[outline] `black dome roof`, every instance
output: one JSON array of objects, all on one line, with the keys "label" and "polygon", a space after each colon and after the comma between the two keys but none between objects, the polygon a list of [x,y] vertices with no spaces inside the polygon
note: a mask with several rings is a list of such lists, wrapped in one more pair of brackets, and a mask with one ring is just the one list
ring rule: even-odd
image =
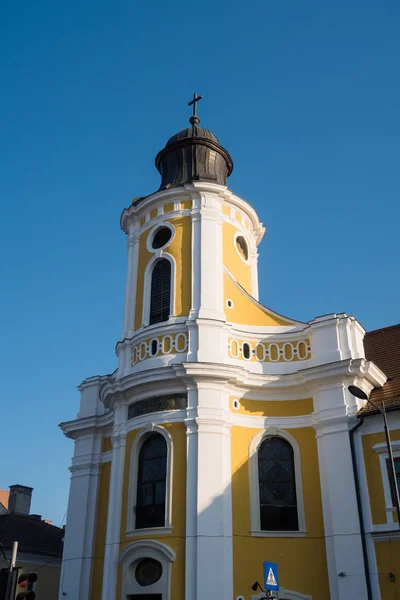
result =
[{"label": "black dome roof", "polygon": [[205,181],[212,182],[222,185],[226,185],[226,180],[233,170],[233,162],[227,150],[221,146],[217,137],[210,131],[198,126],[200,119],[196,116],[192,116],[190,120],[191,126],[180,131],[169,139],[164,149],[159,152],[155,160],[156,166],[162,177],[160,189],[175,187],[194,181]]},{"label": "black dome roof", "polygon": [[213,141],[219,144],[219,140],[212,132],[208,130],[198,126],[189,127],[180,131],[169,139],[166,145],[167,146],[179,140],[180,140],[192,137],[202,137]]}]

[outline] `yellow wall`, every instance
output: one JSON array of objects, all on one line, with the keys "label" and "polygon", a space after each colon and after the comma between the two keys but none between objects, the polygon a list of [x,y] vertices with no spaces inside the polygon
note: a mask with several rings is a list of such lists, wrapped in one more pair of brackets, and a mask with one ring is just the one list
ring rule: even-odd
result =
[{"label": "yellow wall", "polygon": [[[227,321],[247,325],[264,326],[286,325],[293,323],[289,320],[270,313],[267,308],[261,308],[254,300],[250,298],[242,291],[237,287],[228,275],[224,272],[224,289],[225,311]],[[233,300],[234,304],[233,308],[226,308],[226,302],[227,298]]]},{"label": "yellow wall", "polygon": [[103,464],[101,468],[99,492],[96,520],[96,531],[93,566],[92,577],[92,581],[91,600],[97,600],[101,597],[102,589],[103,571],[105,547],[108,506],[111,463],[109,462]]},{"label": "yellow wall", "polygon": [[[188,316],[191,306],[191,221],[190,217],[177,217],[167,220],[175,227],[175,236],[172,242],[166,246],[165,251],[174,257],[176,264],[175,316]],[[139,244],[139,255],[137,288],[135,322],[135,330],[139,329],[142,323],[144,280],[144,275],[146,266],[155,254],[147,250],[146,244],[151,228],[142,233]]]},{"label": "yellow wall", "polygon": [[[371,434],[362,436],[362,441],[370,502],[372,519],[372,524],[383,524],[387,522],[387,515],[385,510],[386,506],[385,502],[381,468],[380,465],[379,454],[372,449],[377,444],[385,443],[385,436],[383,431],[379,433]],[[391,438],[393,441],[400,440],[400,430],[391,431]],[[397,515],[393,513],[393,518],[397,523]]]},{"label": "yellow wall", "polygon": [[[390,540],[386,541],[375,542],[375,549],[377,562],[377,566],[381,596],[382,600],[398,600],[400,597],[400,540]],[[389,581],[388,576],[390,572],[394,574],[396,578],[395,581]]]},{"label": "yellow wall", "polygon": [[[130,432],[127,437],[126,456],[124,475],[121,529],[121,550],[135,540],[152,538],[156,539],[170,546],[176,552],[176,561],[172,564],[171,597],[175,600],[185,600],[185,544],[186,522],[186,429],[184,423],[172,423],[163,425],[171,435],[173,442],[173,471],[172,494],[172,524],[173,530],[171,534],[152,536],[151,535],[130,537],[125,535],[127,520],[129,479],[131,468],[130,464],[132,444],[139,430]],[[119,567],[117,598],[121,598],[122,582],[122,567]]]},{"label": "yellow wall", "polygon": [[243,595],[248,599],[251,593],[250,586],[255,580],[262,581],[262,564],[264,559],[279,563],[279,572],[280,586],[306,594],[311,594],[314,600],[328,600],[329,591],[327,567],[318,464],[317,447],[314,429],[310,427],[287,430],[298,441],[301,451],[304,503],[307,538],[259,538],[250,536],[250,499],[248,453],[251,440],[261,430],[234,426],[231,431],[233,536],[233,554],[234,596]]},{"label": "yellow wall", "polygon": [[245,235],[236,227],[231,224],[224,221],[223,226],[223,261],[224,265],[237,281],[248,293],[252,294],[251,269],[250,264],[245,263],[240,257],[235,248],[235,242],[234,238],[236,232],[245,238],[248,246],[249,258],[250,261],[250,248],[249,241]]},{"label": "yellow wall", "polygon": [[235,397],[230,397],[230,407],[232,411],[236,413],[254,416],[272,417],[279,416],[289,417],[290,416],[299,416],[313,413],[313,398],[295,400],[288,400],[270,401],[246,399],[242,398],[240,400],[240,405],[239,409],[232,408]]}]

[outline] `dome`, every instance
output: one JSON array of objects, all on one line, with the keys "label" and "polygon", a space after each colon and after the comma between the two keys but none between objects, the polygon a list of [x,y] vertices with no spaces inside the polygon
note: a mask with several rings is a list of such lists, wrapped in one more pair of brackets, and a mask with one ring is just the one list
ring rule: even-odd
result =
[{"label": "dome", "polygon": [[219,140],[213,133],[208,130],[201,127],[196,126],[194,127],[190,127],[182,130],[173,136],[169,139],[166,145],[167,146],[179,140],[180,140],[192,137],[200,137],[211,140],[218,144],[219,144]]},{"label": "dome", "polygon": [[190,119],[191,126],[180,131],[170,138],[163,149],[158,154],[155,160],[156,166],[162,177],[160,189],[176,187],[195,181],[207,181],[226,186],[226,180],[233,170],[233,162],[227,150],[221,146],[218,139],[212,132],[199,126],[200,119],[194,114]]}]

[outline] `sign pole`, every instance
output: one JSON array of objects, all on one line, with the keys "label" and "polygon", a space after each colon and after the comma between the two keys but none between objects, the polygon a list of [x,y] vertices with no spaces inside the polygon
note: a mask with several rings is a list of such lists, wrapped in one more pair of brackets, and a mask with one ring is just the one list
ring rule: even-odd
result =
[{"label": "sign pole", "polygon": [[7,583],[6,594],[5,596],[6,600],[12,600],[11,596],[12,594],[13,569],[14,569],[17,557],[18,546],[18,542],[14,541],[13,543],[11,560],[10,561],[9,570],[7,579]]}]

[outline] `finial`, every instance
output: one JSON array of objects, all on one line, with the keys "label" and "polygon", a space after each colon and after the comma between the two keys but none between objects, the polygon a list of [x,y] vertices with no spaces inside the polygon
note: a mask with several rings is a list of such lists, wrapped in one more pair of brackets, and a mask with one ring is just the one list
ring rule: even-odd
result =
[{"label": "finial", "polygon": [[189,121],[192,126],[193,132],[194,134],[194,127],[198,125],[200,123],[200,119],[197,115],[197,102],[202,99],[202,95],[198,96],[197,93],[194,93],[193,100],[192,100],[188,103],[188,107],[189,106],[193,105],[193,114],[190,118]]}]

